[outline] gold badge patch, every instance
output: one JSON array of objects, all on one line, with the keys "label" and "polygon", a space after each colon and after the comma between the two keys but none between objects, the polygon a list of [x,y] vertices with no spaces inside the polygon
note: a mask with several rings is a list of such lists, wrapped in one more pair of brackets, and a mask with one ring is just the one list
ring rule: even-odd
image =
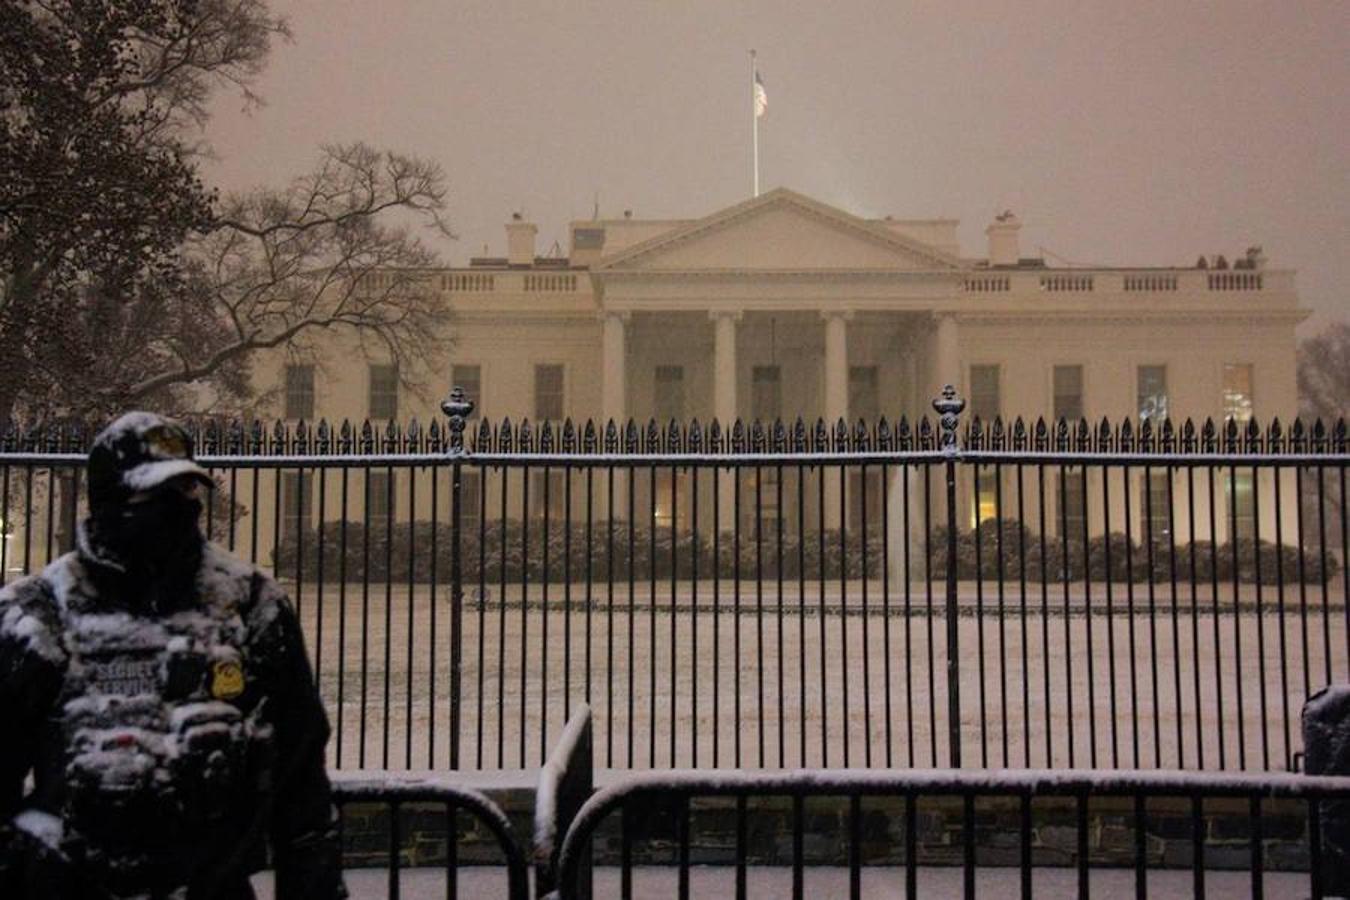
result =
[{"label": "gold badge patch", "polygon": [[242,668],[238,663],[229,661],[220,661],[213,665],[212,672],[211,693],[214,698],[226,700],[234,699],[244,692],[244,676]]}]

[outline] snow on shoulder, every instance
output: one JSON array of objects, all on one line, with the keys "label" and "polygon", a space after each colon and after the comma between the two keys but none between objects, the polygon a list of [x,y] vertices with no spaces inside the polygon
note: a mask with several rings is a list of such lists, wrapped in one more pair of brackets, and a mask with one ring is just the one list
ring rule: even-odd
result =
[{"label": "snow on shoulder", "polygon": [[61,640],[61,626],[55,600],[48,584],[39,576],[27,576],[0,590],[0,637],[15,641],[27,651],[46,661],[58,664],[64,663],[66,656]]}]

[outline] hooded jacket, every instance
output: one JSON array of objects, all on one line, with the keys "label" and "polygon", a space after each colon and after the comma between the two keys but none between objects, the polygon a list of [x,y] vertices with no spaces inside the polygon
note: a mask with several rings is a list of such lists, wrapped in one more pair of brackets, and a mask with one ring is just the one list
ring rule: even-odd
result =
[{"label": "hooded jacket", "polygon": [[[345,897],[324,752],[330,729],[309,666],[297,617],[279,585],[263,573],[204,540],[178,573],[164,573],[151,584],[100,546],[89,521],[82,527],[78,549],[57,559],[39,575],[21,579],[0,591],[0,830],[0,895],[7,897],[185,896],[191,900],[251,898],[248,875],[263,867],[270,847],[278,900]],[[25,778],[32,773],[32,791],[25,795]],[[25,846],[46,860],[39,866]]]}]

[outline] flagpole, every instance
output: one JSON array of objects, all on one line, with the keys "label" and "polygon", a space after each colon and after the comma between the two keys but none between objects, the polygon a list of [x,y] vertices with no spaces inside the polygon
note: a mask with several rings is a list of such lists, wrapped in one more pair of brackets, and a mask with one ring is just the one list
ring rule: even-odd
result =
[{"label": "flagpole", "polygon": [[755,83],[756,69],[755,61],[757,52],[752,48],[749,52],[750,60],[750,90],[752,125],[753,192],[754,198],[759,196],[758,123],[758,117],[756,105],[756,87]]}]

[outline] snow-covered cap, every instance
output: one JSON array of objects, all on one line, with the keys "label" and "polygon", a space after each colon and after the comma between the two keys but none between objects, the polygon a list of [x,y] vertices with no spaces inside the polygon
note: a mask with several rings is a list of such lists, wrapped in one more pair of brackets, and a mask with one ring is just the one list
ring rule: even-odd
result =
[{"label": "snow-covered cap", "polygon": [[95,437],[88,461],[89,492],[91,504],[123,499],[137,492],[150,490],[174,478],[189,476],[210,487],[214,485],[208,473],[195,462],[191,437],[178,423],[153,413],[131,412],[120,416]]}]

